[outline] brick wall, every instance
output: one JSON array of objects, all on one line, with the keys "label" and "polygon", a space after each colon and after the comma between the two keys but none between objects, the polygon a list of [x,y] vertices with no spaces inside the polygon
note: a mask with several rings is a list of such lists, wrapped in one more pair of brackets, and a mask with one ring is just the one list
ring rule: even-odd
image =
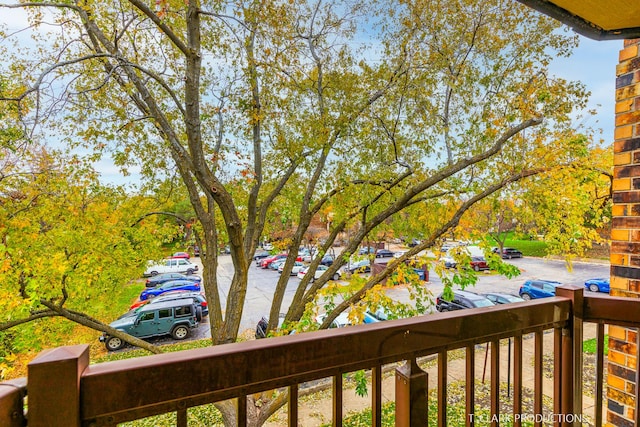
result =
[{"label": "brick wall", "polygon": [[[640,39],[625,40],[624,46],[619,55],[619,64],[616,70],[616,109],[614,142],[613,221],[611,240],[611,294],[619,296],[640,297]],[[634,426],[636,403],[636,373],[638,368],[637,353],[638,334],[634,330],[618,327],[609,327],[608,381],[607,396],[607,426]]]}]

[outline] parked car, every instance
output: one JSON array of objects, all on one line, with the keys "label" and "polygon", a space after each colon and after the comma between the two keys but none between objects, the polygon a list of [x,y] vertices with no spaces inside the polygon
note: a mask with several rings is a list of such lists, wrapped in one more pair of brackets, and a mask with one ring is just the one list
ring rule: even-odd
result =
[{"label": "parked car", "polygon": [[366,312],[368,315],[373,317],[379,321],[384,321],[389,320],[389,314],[386,310],[382,308],[378,308],[375,312],[368,311]]},{"label": "parked car", "polygon": [[260,261],[260,267],[264,269],[268,268],[270,264],[278,260],[287,258],[287,254],[279,254],[265,258]]},{"label": "parked car", "polygon": [[[508,247],[504,247],[502,251],[501,256],[503,259],[522,258],[523,256],[522,252],[517,249]],[[492,252],[497,253],[495,254],[500,254],[500,249],[497,247],[492,248]]]},{"label": "parked car", "polygon": [[142,291],[139,298],[142,301],[152,298],[154,298],[167,292],[179,290],[195,291],[200,292],[201,288],[199,282],[195,282],[188,280],[173,280],[160,285],[153,288],[148,288]]},{"label": "parked car", "polygon": [[394,252],[391,251],[386,249],[380,249],[375,253],[375,257],[378,258],[392,257],[394,256]]},{"label": "parked car", "polygon": [[353,274],[354,273],[358,272],[359,273],[367,273],[371,271],[370,262],[368,259],[365,259],[354,263],[350,263],[348,267],[348,271]]},{"label": "parked car", "polygon": [[597,292],[610,293],[610,282],[608,278],[597,278],[595,279],[590,279],[585,281],[584,286],[589,290],[593,292]]},{"label": "parked car", "polygon": [[[293,267],[292,267],[290,275],[297,275],[300,271],[301,269],[305,267],[306,266],[302,262],[296,261]],[[278,272],[281,273],[283,272],[284,264],[283,262],[278,268]]]},{"label": "parked car", "polygon": [[144,305],[187,298],[192,298],[195,305],[201,309],[197,311],[197,321],[200,322],[203,316],[207,316],[209,312],[206,299],[203,293],[189,291],[179,290],[177,291],[173,291],[167,292],[155,298],[144,300],[138,300],[131,305],[129,311],[120,317],[120,318],[135,314],[137,313],[138,309]]},{"label": "parked car", "polygon": [[278,271],[280,267],[281,266],[285,264],[286,258],[282,258],[273,262],[268,265],[268,269]]},{"label": "parked car", "polygon": [[[390,312],[386,309],[380,306],[375,312],[367,311],[365,314],[374,318],[378,321],[385,321],[393,319],[399,319],[403,317],[399,313],[395,312]],[[364,322],[367,323],[369,322]]]},{"label": "parked car", "polygon": [[441,260],[446,268],[455,268],[457,264],[453,257],[449,256],[444,256],[446,257],[442,257]]},{"label": "parked car", "polygon": [[[489,270],[490,268],[485,258],[481,256],[472,256],[470,260],[470,268],[476,271]],[[446,268],[456,268],[457,262],[451,256],[446,256],[441,259]]]},{"label": "parked car", "polygon": [[440,312],[444,312],[470,308],[488,307],[494,305],[494,303],[484,296],[476,293],[460,290],[454,290],[453,300],[449,301],[445,300],[442,293],[436,298],[436,309]]},{"label": "parked car", "polygon": [[481,256],[472,256],[471,259],[470,264],[471,268],[475,270],[476,271],[489,270],[490,268],[485,258]]},{"label": "parked car", "polygon": [[185,273],[189,276],[198,270],[198,266],[185,259],[177,258],[179,259],[167,259],[157,265],[153,261],[149,261],[149,265],[147,269],[144,273],[144,277],[155,276],[164,273]]},{"label": "parked car", "polygon": [[561,283],[556,281],[542,280],[528,280],[520,287],[519,292],[519,296],[524,299],[528,300],[540,298],[551,297],[555,296],[557,286],[561,285]]},{"label": "parked car", "polygon": [[196,282],[201,282],[201,277],[193,275],[189,276],[179,273],[163,273],[148,278],[145,283],[146,287],[154,287],[169,281],[176,280],[190,280]]},{"label": "parked car", "polygon": [[[255,335],[256,339],[266,338],[267,335],[268,319],[267,317],[263,316],[259,321],[256,327]],[[285,317],[284,313],[280,313],[279,316],[278,329],[282,326]]]},{"label": "parked car", "polygon": [[298,257],[297,255],[296,261],[302,262],[307,256],[309,259],[308,263],[309,262],[311,258],[311,251],[307,248],[301,248],[298,252]]},{"label": "parked car", "polygon": [[[329,329],[336,328],[340,328],[345,327],[351,325],[351,323],[348,318],[348,313],[344,312],[338,315],[330,324]],[[315,318],[316,323],[321,325],[326,317],[326,313],[319,315]]]},{"label": "parked car", "polygon": [[[320,278],[325,271],[329,269],[329,267],[324,265],[319,265],[316,270],[314,276],[315,277],[311,280],[313,281]],[[301,279],[304,278],[308,271],[308,267],[304,267],[298,272],[297,277]],[[335,281],[340,280],[341,276],[341,275],[340,271],[336,271],[331,278],[331,279]]]},{"label": "parked car", "polygon": [[198,323],[203,319],[201,318],[209,315],[208,304],[205,296],[202,292],[188,291],[170,291],[150,300],[148,300],[150,304],[155,304],[167,301],[173,301],[187,298],[191,298],[196,306],[201,309],[196,312]]},{"label": "parked car", "polygon": [[422,243],[422,241],[418,239],[414,238],[406,245],[409,247],[413,247],[417,246]]},{"label": "parked car", "polygon": [[373,247],[361,247],[358,253],[360,255],[365,255],[372,254],[376,252],[376,249]]},{"label": "parked car", "polygon": [[[148,304],[140,308],[138,312],[134,315],[123,317],[111,323],[110,326],[115,329],[121,331],[138,338],[146,338],[165,335],[171,335],[174,339],[179,340],[187,338],[191,330],[197,327],[198,323],[196,318],[198,309],[191,298],[168,301],[155,304]],[[125,343],[122,339],[105,333],[100,337],[100,341],[105,343],[107,350],[114,351],[124,347]]]},{"label": "parked car", "polygon": [[484,293],[483,295],[495,304],[505,304],[525,301],[524,299],[518,296],[510,294],[502,293]]},{"label": "parked car", "polygon": [[268,251],[264,250],[256,250],[256,251],[253,258],[256,262],[256,265],[260,266],[261,261],[264,259],[272,256]]},{"label": "parked car", "polygon": [[173,259],[189,259],[190,257],[190,255],[186,252],[176,252],[170,257]]},{"label": "parked car", "polygon": [[334,261],[334,257],[330,255],[326,254],[325,254],[321,260],[319,265],[330,266],[332,265]]}]

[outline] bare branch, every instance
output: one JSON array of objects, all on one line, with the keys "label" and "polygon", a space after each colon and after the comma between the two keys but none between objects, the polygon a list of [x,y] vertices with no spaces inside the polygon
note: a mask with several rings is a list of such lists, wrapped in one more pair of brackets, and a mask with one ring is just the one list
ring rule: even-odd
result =
[{"label": "bare branch", "polygon": [[144,2],[137,0],[129,0],[129,2],[139,10],[153,22],[173,43],[176,47],[186,55],[191,55],[197,52],[191,52],[188,46],[160,19],[157,14],[152,11]]},{"label": "bare branch", "polygon": [[12,328],[40,319],[50,317],[57,317],[61,315],[55,311],[49,310],[44,311],[44,310],[32,314],[26,318],[18,319],[6,322],[0,324],[0,331],[5,331]]}]

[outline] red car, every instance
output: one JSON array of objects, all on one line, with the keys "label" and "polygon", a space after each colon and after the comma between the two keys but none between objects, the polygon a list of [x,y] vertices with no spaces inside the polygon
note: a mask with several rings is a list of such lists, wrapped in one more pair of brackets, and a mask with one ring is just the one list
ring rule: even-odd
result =
[{"label": "red car", "polygon": [[487,270],[491,269],[490,268],[485,258],[483,257],[477,256],[473,256],[470,263],[471,267],[472,268],[476,271]]},{"label": "red car", "polygon": [[260,266],[261,268],[265,269],[267,268],[275,261],[286,258],[289,255],[285,254],[279,254],[271,257],[266,258],[261,261]]},{"label": "red car", "polygon": [[185,259],[189,259],[190,257],[190,255],[186,252],[177,252],[173,254],[171,258],[176,259],[180,258]]}]

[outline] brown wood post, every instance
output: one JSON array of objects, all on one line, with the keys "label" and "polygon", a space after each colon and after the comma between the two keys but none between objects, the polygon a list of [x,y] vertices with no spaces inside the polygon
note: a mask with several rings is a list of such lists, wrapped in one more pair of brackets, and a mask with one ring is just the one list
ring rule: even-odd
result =
[{"label": "brown wood post", "polygon": [[426,427],[428,422],[428,407],[427,400],[428,374],[418,366],[414,358],[396,369],[396,385],[395,389],[396,409],[395,427]]},{"label": "brown wood post", "polygon": [[76,345],[56,348],[44,351],[28,364],[28,427],[81,427],[80,384],[82,373],[89,364],[89,345]]},{"label": "brown wood post", "polygon": [[24,414],[24,399],[26,395],[26,377],[17,379],[5,381],[0,383],[0,425],[8,427],[22,427],[26,425],[26,420]]},{"label": "brown wood post", "polygon": [[[583,335],[584,287],[572,285],[566,285],[556,288],[556,295],[572,299],[572,313],[568,327],[562,330],[562,352],[561,385],[562,413],[566,418],[562,419],[561,426],[581,425],[578,421],[582,412],[582,373],[583,361],[582,357]],[[573,424],[568,420],[574,420]]]}]

